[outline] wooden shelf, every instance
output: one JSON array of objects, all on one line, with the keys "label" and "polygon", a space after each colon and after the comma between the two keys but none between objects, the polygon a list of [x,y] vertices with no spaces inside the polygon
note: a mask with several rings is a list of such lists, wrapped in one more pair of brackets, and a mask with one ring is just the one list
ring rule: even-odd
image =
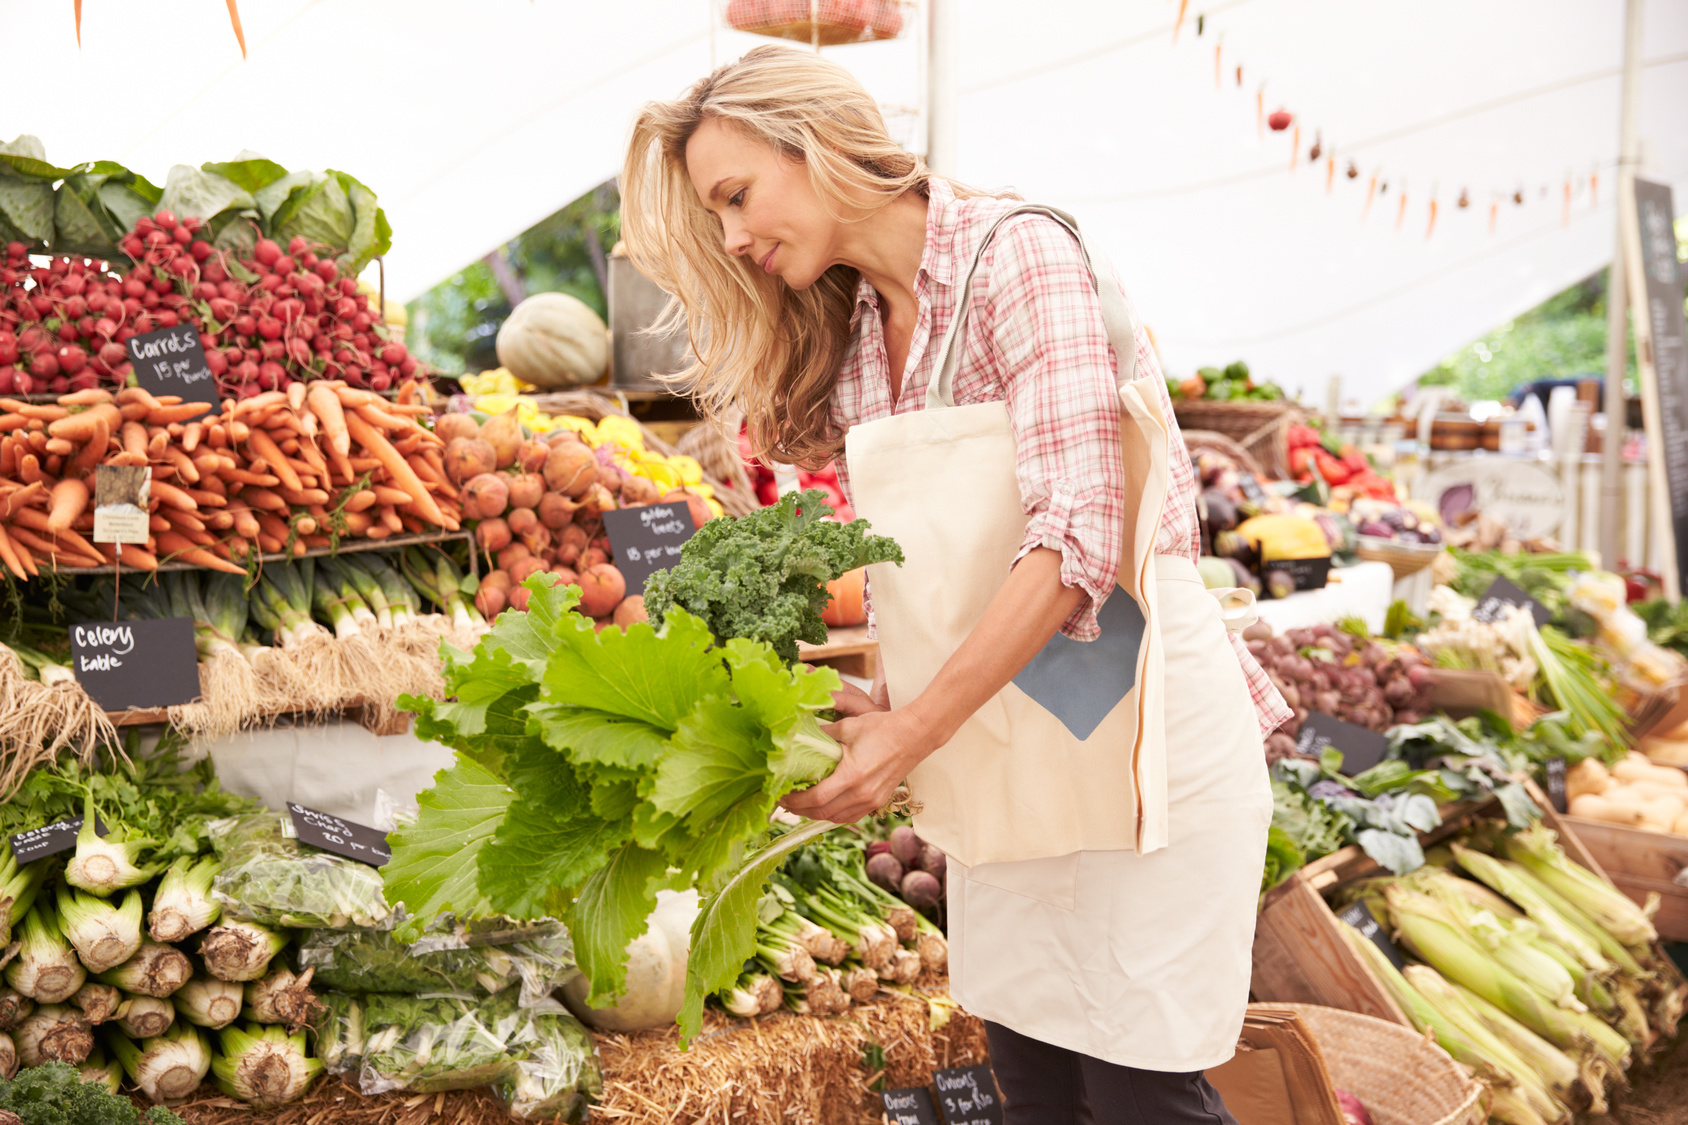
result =
[{"label": "wooden shelf", "polygon": [[[301,555],[282,552],[259,554],[260,563],[293,561],[299,559],[381,550],[392,550],[415,545],[427,545],[460,541],[472,544],[472,533],[465,531],[424,534],[406,534],[379,540],[345,538],[336,549],[312,548]],[[74,575],[118,574],[118,568],[108,565],[99,567],[80,567],[58,566],[56,572]],[[160,562],[156,571],[177,571],[206,569],[197,564],[185,562]],[[478,557],[475,551],[470,549],[470,572],[478,577]],[[127,566],[122,572],[133,574],[154,573]]]},{"label": "wooden shelf", "polygon": [[872,680],[876,672],[878,647],[877,641],[869,637],[867,625],[829,629],[828,642],[824,645],[810,645],[799,641],[799,658],[808,663],[832,666],[842,673]]},{"label": "wooden shelf", "polygon": [[[406,733],[410,727],[410,714],[401,712],[387,712],[384,717],[382,708],[370,702],[359,702],[326,711],[304,707],[283,709],[265,714],[266,719],[294,716],[318,718],[336,714],[356,722],[375,734],[383,736]],[[107,717],[117,728],[170,723],[168,710],[164,708],[132,708],[127,710],[106,712]]]}]

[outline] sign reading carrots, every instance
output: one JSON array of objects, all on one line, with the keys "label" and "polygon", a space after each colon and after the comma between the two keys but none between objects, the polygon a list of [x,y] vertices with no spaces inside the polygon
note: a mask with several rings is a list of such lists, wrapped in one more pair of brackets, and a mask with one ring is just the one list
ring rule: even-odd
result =
[{"label": "sign reading carrots", "polygon": [[214,377],[208,366],[197,328],[190,324],[180,324],[131,337],[126,343],[138,385],[154,395],[180,395],[187,400],[213,398],[218,394]]}]

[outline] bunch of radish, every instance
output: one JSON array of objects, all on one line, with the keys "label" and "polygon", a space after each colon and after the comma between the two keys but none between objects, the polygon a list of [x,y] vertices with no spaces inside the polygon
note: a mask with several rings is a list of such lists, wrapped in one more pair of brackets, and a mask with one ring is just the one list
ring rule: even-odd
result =
[{"label": "bunch of radish", "polygon": [[935,908],[943,898],[946,881],[946,857],[942,851],[923,841],[912,827],[900,826],[891,831],[887,840],[870,842],[867,846],[866,873],[874,883],[919,909]]},{"label": "bunch of radish", "polygon": [[1426,695],[1431,671],[1424,657],[1412,646],[1358,636],[1327,624],[1289,630],[1278,636],[1265,622],[1257,622],[1244,632],[1248,648],[1296,714],[1265,740],[1268,761],[1294,755],[1300,727],[1310,712],[1318,711],[1380,733],[1395,725],[1420,722],[1431,708]]},{"label": "bunch of radish", "polygon": [[351,277],[340,277],[332,249],[295,236],[285,249],[269,239],[258,239],[250,259],[237,260],[198,237],[202,221],[164,211],[141,218],[119,244],[132,263],[120,273],[105,262],[58,256],[41,265],[31,261],[22,242],[10,243],[0,273],[0,394],[61,393],[127,383],[132,373],[124,343],[131,337],[184,323],[195,327],[221,395],[241,399],[314,378],[335,378],[353,387],[385,391],[417,373],[418,364],[400,341],[389,339],[380,312]]},{"label": "bunch of radish", "polygon": [[514,408],[481,424],[468,414],[450,413],[436,418],[435,433],[445,441],[444,464],[447,477],[461,489],[462,516],[474,525],[476,541],[491,569],[481,580],[476,606],[488,619],[508,608],[526,610],[531,593],[524,583],[534,573],[548,572],[583,590],[578,609],[602,627],[611,624],[624,626],[646,619],[642,595],[628,596],[625,577],[614,564],[602,517],[605,511],[660,502],[687,503],[696,527],[714,516],[702,497],[684,490],[665,491],[648,478],[627,473],[613,463],[616,447],[608,441],[593,450],[575,431],[561,427],[538,439],[525,432]]}]

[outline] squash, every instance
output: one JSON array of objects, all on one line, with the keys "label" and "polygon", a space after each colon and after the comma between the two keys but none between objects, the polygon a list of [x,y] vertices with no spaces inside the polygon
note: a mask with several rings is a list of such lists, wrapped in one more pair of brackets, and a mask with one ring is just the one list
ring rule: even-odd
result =
[{"label": "squash", "polygon": [[865,594],[865,568],[857,568],[826,584],[830,599],[822,613],[822,621],[830,627],[846,627],[863,625],[866,621]]},{"label": "squash", "polygon": [[499,362],[517,379],[542,388],[555,389],[593,383],[604,375],[609,357],[605,323],[590,307],[571,295],[549,292],[532,295],[519,303],[498,331],[495,345]]},{"label": "squash", "polygon": [[583,976],[576,976],[562,989],[565,1003],[579,1019],[598,1030],[622,1032],[665,1027],[674,1023],[683,1004],[691,927],[699,911],[699,896],[695,888],[679,892],[666,890],[658,891],[658,903],[650,918],[646,933],[628,944],[625,989],[612,1007],[592,1008],[585,1003],[590,987]]}]

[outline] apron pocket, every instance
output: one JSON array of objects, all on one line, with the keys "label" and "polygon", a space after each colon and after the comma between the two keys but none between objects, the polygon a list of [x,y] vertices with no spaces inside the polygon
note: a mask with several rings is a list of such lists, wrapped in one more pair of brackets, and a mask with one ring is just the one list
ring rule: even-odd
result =
[{"label": "apron pocket", "polygon": [[1067,855],[1027,860],[978,864],[968,868],[949,861],[948,876],[952,880],[958,876],[965,882],[989,887],[1070,911],[1075,908],[1079,866],[1082,853],[1075,852]]}]

